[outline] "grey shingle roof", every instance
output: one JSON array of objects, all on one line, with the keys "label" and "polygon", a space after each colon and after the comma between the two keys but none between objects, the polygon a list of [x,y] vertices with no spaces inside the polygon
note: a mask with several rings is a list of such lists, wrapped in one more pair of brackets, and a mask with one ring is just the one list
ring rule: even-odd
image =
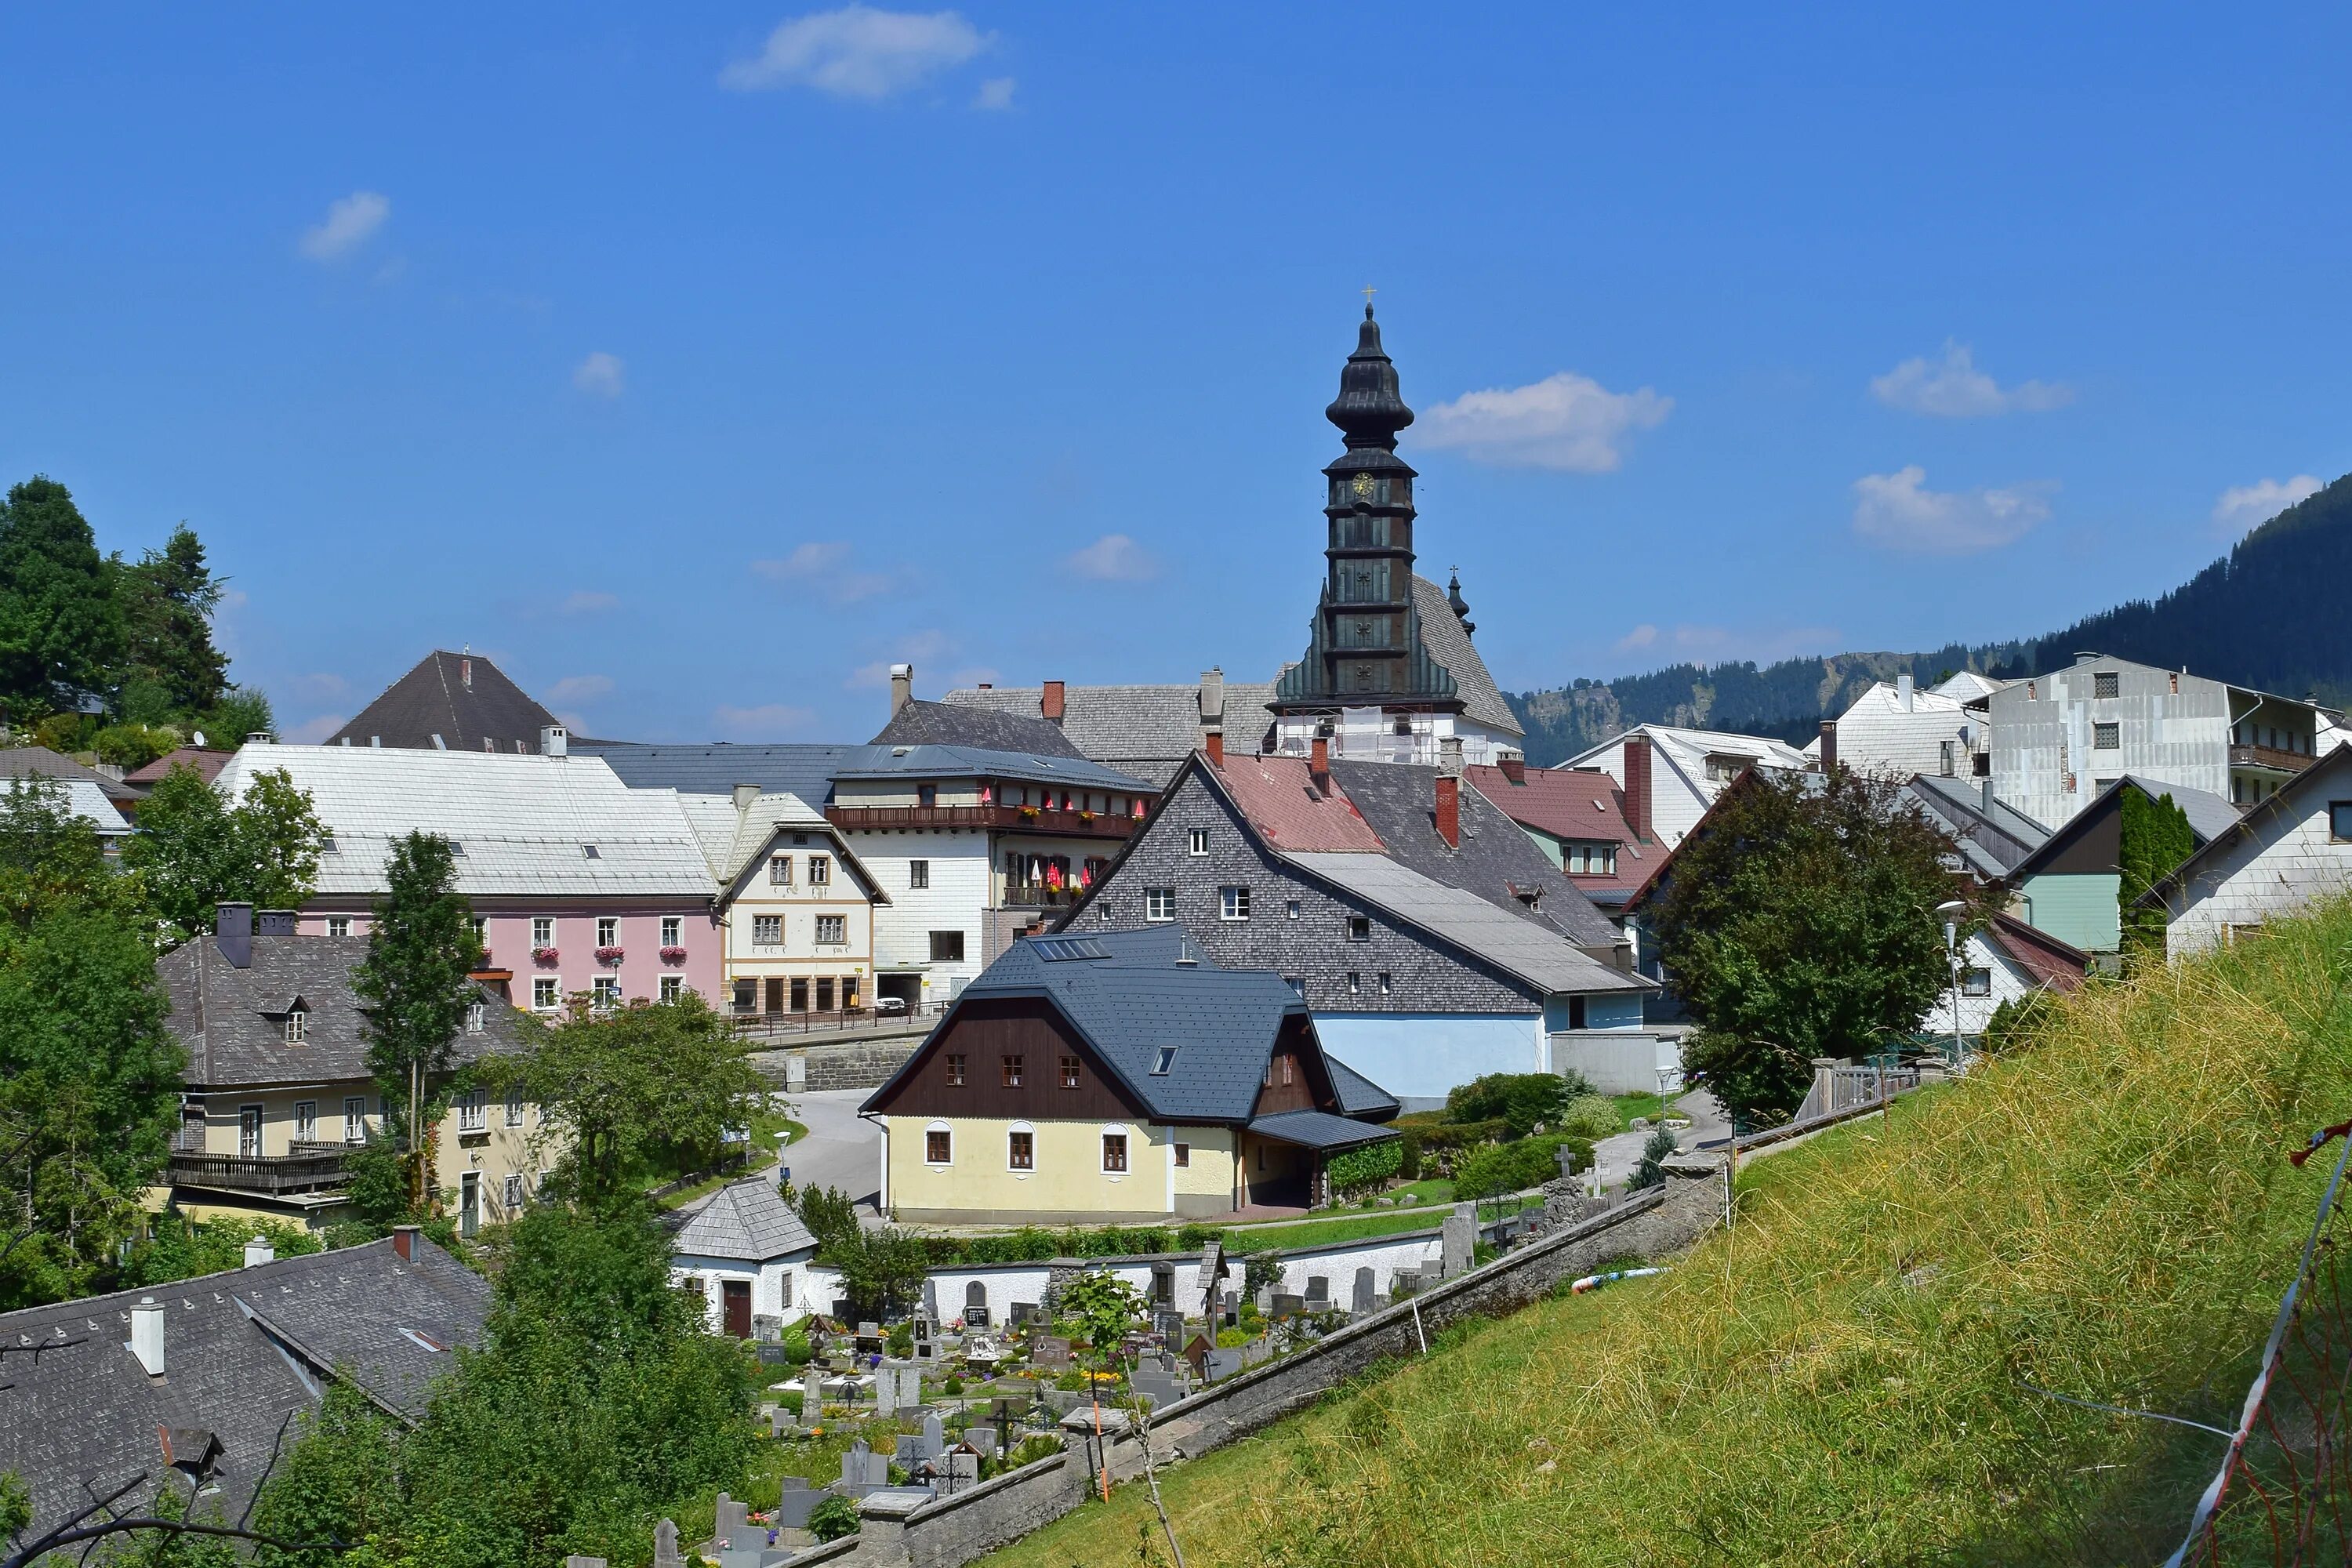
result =
[{"label": "grey shingle roof", "polygon": [[1076,753],[1043,755],[947,744],[870,746],[863,756],[836,771],[835,777],[872,779],[908,776],[962,777],[998,777],[1039,782],[1077,784],[1113,790],[1145,792],[1150,787],[1145,781],[1096,763]]},{"label": "grey shingle roof", "polygon": [[1355,1119],[1383,1121],[1392,1117],[1402,1109],[1401,1102],[1379,1086],[1339,1059],[1327,1054],[1325,1058],[1343,1114]]},{"label": "grey shingle roof", "polygon": [[[225,1449],[217,1477],[224,1516],[237,1519],[289,1415],[318,1405],[321,1383],[345,1372],[379,1400],[406,1413],[421,1410],[430,1381],[454,1367],[453,1347],[478,1343],[490,1300],[488,1283],[420,1237],[415,1263],[402,1262],[388,1240],[173,1283],[0,1314],[0,1472],[15,1470],[31,1489],[37,1530],[87,1502],[85,1479],[103,1493],[140,1472],[163,1473],[158,1427],[202,1429],[216,1435]],[[129,1350],[129,1310],[144,1296],[164,1306],[165,1376],[151,1379]],[[153,1496],[152,1481],[131,1497],[143,1505]]]},{"label": "grey shingle roof", "polygon": [[86,784],[97,789],[116,805],[135,805],[147,792],[44,747],[0,748],[0,779],[37,775]]},{"label": "grey shingle roof", "polygon": [[2050,838],[2050,829],[1997,797],[1988,808],[1981,784],[1952,777],[1919,773],[1906,787],[1930,816],[1953,837],[1971,872],[1986,880],[2005,875]]},{"label": "grey shingle roof", "polygon": [[1386,856],[1339,853],[1301,853],[1286,857],[1293,864],[1339,887],[1546,993],[1576,994],[1655,989],[1654,983],[1598,962],[1555,931],[1461,888],[1440,883]]},{"label": "grey shingle roof", "polygon": [[329,739],[329,743],[435,750],[434,735],[449,750],[481,751],[487,740],[497,752],[539,752],[541,730],[561,721],[482,655],[436,650],[425,658]]},{"label": "grey shingle roof", "polygon": [[672,1245],[672,1253],[760,1262],[813,1250],[817,1242],[796,1214],[784,1203],[773,1181],[764,1176],[730,1184],[719,1191],[679,1229]]},{"label": "grey shingle roof", "polygon": [[[221,955],[215,938],[207,934],[184,943],[158,960],[158,974],[170,1003],[169,1026],[189,1056],[184,1082],[196,1089],[344,1080],[368,1077],[362,1020],[352,986],[352,972],[368,950],[364,938],[255,935],[250,967],[237,970]],[[483,987],[484,1027],[480,1034],[459,1034],[453,1054],[458,1063],[527,1049],[539,1024]],[[308,1008],[303,1041],[286,1042],[284,1013],[298,995]]]},{"label": "grey shingle roof", "polygon": [[1524,736],[1525,731],[1508,707],[1470,637],[1450,605],[1446,589],[1417,574],[1413,578],[1414,605],[1422,628],[1423,642],[1429,654],[1453,676],[1468,716],[1508,734]]},{"label": "grey shingle roof", "polygon": [[[1393,859],[1433,880],[1468,890],[1508,912],[1585,947],[1614,947],[1620,939],[1614,927],[1506,813],[1473,786],[1461,789],[1460,846],[1449,847],[1436,832],[1434,817],[1436,768],[1428,765],[1332,760],[1332,774]],[[1540,895],[1532,911],[1513,889],[1540,889]]]},{"label": "grey shingle roof", "polygon": [[[956,1005],[990,996],[1045,996],[1087,1039],[1131,1097],[1152,1117],[1175,1122],[1247,1122],[1286,1018],[1312,1019],[1304,1000],[1279,976],[1269,972],[1222,970],[1176,924],[1134,931],[1040,939],[1022,938],[962,992]],[[1103,956],[1056,961],[1039,949],[1039,942],[1085,943]],[[1361,1086],[1354,1094],[1375,1112],[1389,1097],[1352,1073]],[[1164,1048],[1175,1052],[1165,1075],[1153,1071]],[[892,1088],[887,1084],[865,1104],[873,1109]],[[934,1037],[952,1024],[953,1008]],[[913,1070],[920,1053],[900,1073]]]},{"label": "grey shingle roof", "polygon": [[2134,786],[2154,800],[2169,795],[2186,817],[2199,849],[2229,833],[2242,818],[2240,808],[2221,797],[2203,791],[2127,773],[2114,781],[2092,801],[2008,870],[2012,881],[2037,875],[2042,867],[2059,858],[2105,813],[2117,808],[2114,799],[2120,790]]},{"label": "grey shingle roof", "polygon": [[[1059,728],[1082,755],[1162,788],[1201,743],[1202,734],[1199,685],[1178,685],[1069,686],[1066,690],[1066,715]],[[1266,708],[1274,684],[1227,682],[1223,685],[1224,734],[1228,749],[1251,753],[1262,750],[1274,722]],[[958,689],[946,694],[944,703],[1034,717],[1040,712],[1041,688]]]},{"label": "grey shingle roof", "polygon": [[996,751],[1077,757],[1083,754],[1058,725],[1039,716],[981,706],[911,700],[901,707],[872,741],[877,745],[930,744],[960,745]]},{"label": "grey shingle roof", "polygon": [[1298,1110],[1255,1118],[1246,1125],[1249,1132],[1303,1147],[1320,1150],[1341,1149],[1394,1135],[1391,1130],[1314,1110]]},{"label": "grey shingle roof", "polygon": [[632,788],[672,788],[683,795],[728,795],[739,784],[755,784],[766,792],[791,795],[817,808],[830,802],[830,781],[847,758],[866,752],[866,746],[828,742],[749,744],[735,743],[658,744],[605,742],[573,742],[573,752],[599,756]]}]

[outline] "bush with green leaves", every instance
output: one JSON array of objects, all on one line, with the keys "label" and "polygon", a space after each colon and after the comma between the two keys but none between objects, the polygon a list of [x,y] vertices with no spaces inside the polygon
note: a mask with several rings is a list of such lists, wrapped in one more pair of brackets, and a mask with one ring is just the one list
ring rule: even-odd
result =
[{"label": "bush with green leaves", "polygon": [[1591,1092],[1589,1083],[1575,1073],[1487,1074],[1452,1089],[1447,1096],[1445,1121],[1454,1125],[1505,1121],[1511,1137],[1527,1137],[1538,1123],[1556,1128],[1560,1114],[1573,1098]]},{"label": "bush with green leaves", "polygon": [[1486,1147],[1473,1153],[1458,1169],[1454,1182],[1456,1199],[1475,1200],[1542,1186],[1560,1174],[1558,1151],[1564,1146],[1573,1151],[1580,1167],[1589,1167],[1593,1156],[1591,1141],[1560,1134],[1549,1134]]},{"label": "bush with green leaves", "polygon": [[1641,1156],[1629,1182],[1629,1189],[1639,1190],[1664,1184],[1665,1178],[1661,1163],[1678,1152],[1678,1143],[1674,1132],[1662,1126],[1653,1131],[1643,1145]]},{"label": "bush with green leaves", "polygon": [[1261,1289],[1278,1286],[1284,1273],[1284,1265],[1280,1252],[1275,1248],[1250,1254],[1244,1259],[1243,1291],[1244,1300],[1253,1301]]},{"label": "bush with green leaves", "polygon": [[807,1528],[821,1544],[859,1532],[860,1516],[856,1503],[847,1498],[832,1496],[816,1504],[808,1514]]},{"label": "bush with green leaves", "polygon": [[814,1359],[814,1349],[804,1330],[795,1327],[786,1331],[782,1342],[786,1361],[793,1366],[804,1366]]},{"label": "bush with green leaves", "polygon": [[1402,1146],[1401,1138],[1391,1138],[1342,1152],[1326,1163],[1326,1173],[1333,1189],[1344,1195],[1380,1188],[1397,1175],[1402,1166]]},{"label": "bush with green leaves", "polygon": [[1584,1094],[1572,1099],[1562,1110],[1553,1130],[1568,1135],[1594,1141],[1613,1135],[1624,1128],[1624,1115],[1617,1104],[1607,1097],[1596,1094]]},{"label": "bush with green leaves", "polygon": [[1026,1437],[1010,1452],[1004,1464],[1007,1469],[1016,1468],[1061,1454],[1064,1450],[1062,1441],[1056,1436],[1040,1434]]},{"label": "bush with green leaves", "polygon": [[2048,992],[2035,991],[2015,999],[2005,999],[1995,1007],[1980,1039],[1980,1048],[1988,1054],[2001,1055],[2031,1048],[2055,1019],[2059,1009],[2059,1000]]},{"label": "bush with green leaves", "polygon": [[157,1216],[145,1243],[134,1248],[121,1271],[121,1284],[125,1288],[162,1284],[243,1268],[245,1244],[257,1237],[269,1241],[276,1258],[312,1255],[323,1250],[320,1236],[289,1222],[257,1216],[191,1222],[174,1211]]}]

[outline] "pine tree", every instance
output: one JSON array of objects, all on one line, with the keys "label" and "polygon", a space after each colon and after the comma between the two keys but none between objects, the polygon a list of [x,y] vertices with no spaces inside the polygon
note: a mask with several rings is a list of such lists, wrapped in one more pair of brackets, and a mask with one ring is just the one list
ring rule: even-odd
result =
[{"label": "pine tree", "polygon": [[401,1136],[410,1165],[413,1202],[420,1210],[426,1205],[423,1131],[436,1118],[434,1101],[450,1068],[452,1047],[477,991],[467,978],[481,960],[467,900],[454,891],[455,847],[446,837],[414,832],[396,841],[387,865],[387,895],[376,904],[367,954],[354,972],[353,985],[365,1019],[369,1067],[383,1096],[386,1125]]},{"label": "pine tree", "polygon": [[65,487],[42,476],[13,486],[0,508],[0,700],[7,702],[11,719],[47,711],[82,694],[106,691],[116,673],[125,647],[124,617],[116,591],[117,568],[98,551],[92,531]]},{"label": "pine tree", "polygon": [[209,570],[204,544],[184,522],[175,529],[161,551],[151,551],[121,573],[128,644],[122,683],[125,715],[142,723],[193,721],[215,708],[228,692],[227,660],[214,643],[211,620],[223,595],[223,584]]}]

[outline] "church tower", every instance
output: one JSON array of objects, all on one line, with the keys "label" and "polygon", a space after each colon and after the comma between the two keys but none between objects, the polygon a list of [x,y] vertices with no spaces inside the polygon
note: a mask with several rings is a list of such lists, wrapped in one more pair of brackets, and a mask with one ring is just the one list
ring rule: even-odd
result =
[{"label": "church tower", "polygon": [[1415,593],[1412,486],[1416,471],[1395,454],[1397,434],[1414,419],[1402,397],[1396,369],[1382,347],[1379,326],[1368,303],[1357,347],[1343,367],[1339,394],[1325,413],[1344,437],[1344,452],[1323,470],[1327,480],[1327,570],[1305,658],[1280,677],[1271,703],[1286,750],[1303,750],[1302,740],[1317,732],[1376,731],[1382,752],[1429,751],[1465,706],[1454,676],[1427,648]]}]

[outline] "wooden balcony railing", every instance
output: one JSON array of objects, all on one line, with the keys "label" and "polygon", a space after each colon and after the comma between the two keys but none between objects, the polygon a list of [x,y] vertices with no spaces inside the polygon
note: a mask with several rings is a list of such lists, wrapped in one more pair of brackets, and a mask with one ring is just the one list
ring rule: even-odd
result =
[{"label": "wooden balcony railing", "polygon": [[1138,823],[1133,817],[1108,813],[1062,812],[1040,808],[992,805],[957,806],[829,806],[824,812],[830,824],[842,830],[928,827],[1030,832],[1062,837],[1123,838],[1130,837]]},{"label": "wooden balcony railing", "polygon": [[348,1178],[345,1152],[338,1145],[301,1144],[296,1152],[282,1156],[242,1156],[173,1151],[169,1157],[169,1174],[175,1184],[271,1194],[285,1194],[329,1191],[342,1186]]},{"label": "wooden balcony railing", "polygon": [[2317,759],[2314,755],[2263,745],[2233,745],[2229,748],[2229,760],[2231,766],[2263,768],[2289,773],[2299,773],[2311,767]]},{"label": "wooden balcony railing", "polygon": [[1075,905],[1087,889],[1067,884],[1058,889],[1041,884],[1024,886],[1008,886],[1003,891],[1002,907],[1008,909],[1063,908]]}]

